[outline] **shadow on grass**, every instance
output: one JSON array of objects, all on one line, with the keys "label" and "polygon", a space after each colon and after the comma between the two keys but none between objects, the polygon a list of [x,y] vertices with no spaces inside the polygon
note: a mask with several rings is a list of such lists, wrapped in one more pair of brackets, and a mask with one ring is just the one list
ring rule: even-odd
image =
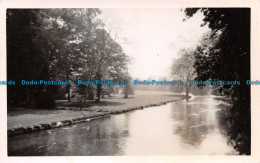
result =
[{"label": "shadow on grass", "polygon": [[168,96],[172,97],[176,97],[180,98],[187,99],[191,98],[191,96],[181,95],[162,95],[160,96],[165,96],[170,97]]},{"label": "shadow on grass", "polygon": [[73,101],[71,102],[62,102],[56,103],[56,106],[72,107],[84,107],[99,106],[112,106],[123,105],[124,103],[109,101],[101,101],[98,103],[94,101],[88,101],[84,103],[82,103]]}]

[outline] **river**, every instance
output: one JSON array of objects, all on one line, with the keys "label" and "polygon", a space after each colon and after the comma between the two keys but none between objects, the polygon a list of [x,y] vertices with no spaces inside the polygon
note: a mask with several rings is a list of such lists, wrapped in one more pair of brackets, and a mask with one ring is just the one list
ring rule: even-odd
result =
[{"label": "river", "polygon": [[13,136],[8,138],[8,156],[67,156],[112,155],[216,155],[235,154],[236,152],[231,144],[227,135],[227,127],[223,126],[224,123],[220,121],[220,110],[217,106],[222,102],[217,100],[212,96],[197,97],[187,100],[169,103],[158,107],[153,107],[117,115],[113,115],[107,118],[95,120],[89,122],[77,124],[61,128],[22,135]]}]

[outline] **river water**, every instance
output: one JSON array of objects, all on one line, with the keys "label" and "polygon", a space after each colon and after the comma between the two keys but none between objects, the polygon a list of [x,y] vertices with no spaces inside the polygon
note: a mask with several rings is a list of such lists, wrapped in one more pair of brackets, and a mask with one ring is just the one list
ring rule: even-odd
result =
[{"label": "river water", "polygon": [[212,95],[207,97],[195,97],[189,100],[179,101],[156,107],[147,108],[143,110],[139,110],[123,114],[116,115],[106,118],[78,124],[61,128],[22,135],[13,136],[8,138],[8,156],[62,156],[111,155],[217,155],[234,154],[236,153],[231,144],[226,133],[227,129],[220,120],[220,110],[217,106],[222,102],[216,100]]}]

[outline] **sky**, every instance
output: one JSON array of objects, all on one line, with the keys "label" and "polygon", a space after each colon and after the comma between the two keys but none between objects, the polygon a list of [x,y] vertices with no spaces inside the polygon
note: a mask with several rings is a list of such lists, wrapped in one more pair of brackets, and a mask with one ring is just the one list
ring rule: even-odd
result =
[{"label": "sky", "polygon": [[170,70],[173,59],[180,57],[177,53],[180,48],[194,48],[203,34],[209,30],[208,26],[200,27],[203,17],[202,13],[198,13],[191,18],[184,22],[183,23],[184,14],[181,10],[176,8],[146,9],[139,8],[135,9],[125,9],[117,8],[115,9],[101,9],[103,13],[99,16],[105,23],[112,36],[117,35],[117,41],[123,48],[125,53],[132,59],[129,68],[129,72],[134,79],[138,78],[143,80],[149,78],[156,80],[162,77],[170,77],[171,68]]}]

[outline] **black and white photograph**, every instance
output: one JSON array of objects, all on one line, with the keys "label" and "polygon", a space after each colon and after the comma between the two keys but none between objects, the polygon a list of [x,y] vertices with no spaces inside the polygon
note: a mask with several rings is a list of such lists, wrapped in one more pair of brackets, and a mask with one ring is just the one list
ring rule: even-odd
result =
[{"label": "black and white photograph", "polygon": [[178,6],[165,8],[161,7],[89,7],[85,6],[79,7],[59,7],[55,8],[47,7],[6,7],[4,20],[6,36],[5,75],[1,74],[0,87],[5,87],[6,96],[5,121],[6,149],[8,159],[19,156],[88,156],[221,156],[229,157],[252,156],[254,147],[259,145],[252,142],[252,132],[260,130],[252,127],[252,119],[259,119],[259,114],[252,114],[252,103],[256,104],[252,98],[252,90],[260,85],[260,77],[251,73],[256,71],[252,64],[257,61],[252,58],[256,42],[252,43],[252,23],[254,14],[251,7],[246,6],[230,7]]}]

